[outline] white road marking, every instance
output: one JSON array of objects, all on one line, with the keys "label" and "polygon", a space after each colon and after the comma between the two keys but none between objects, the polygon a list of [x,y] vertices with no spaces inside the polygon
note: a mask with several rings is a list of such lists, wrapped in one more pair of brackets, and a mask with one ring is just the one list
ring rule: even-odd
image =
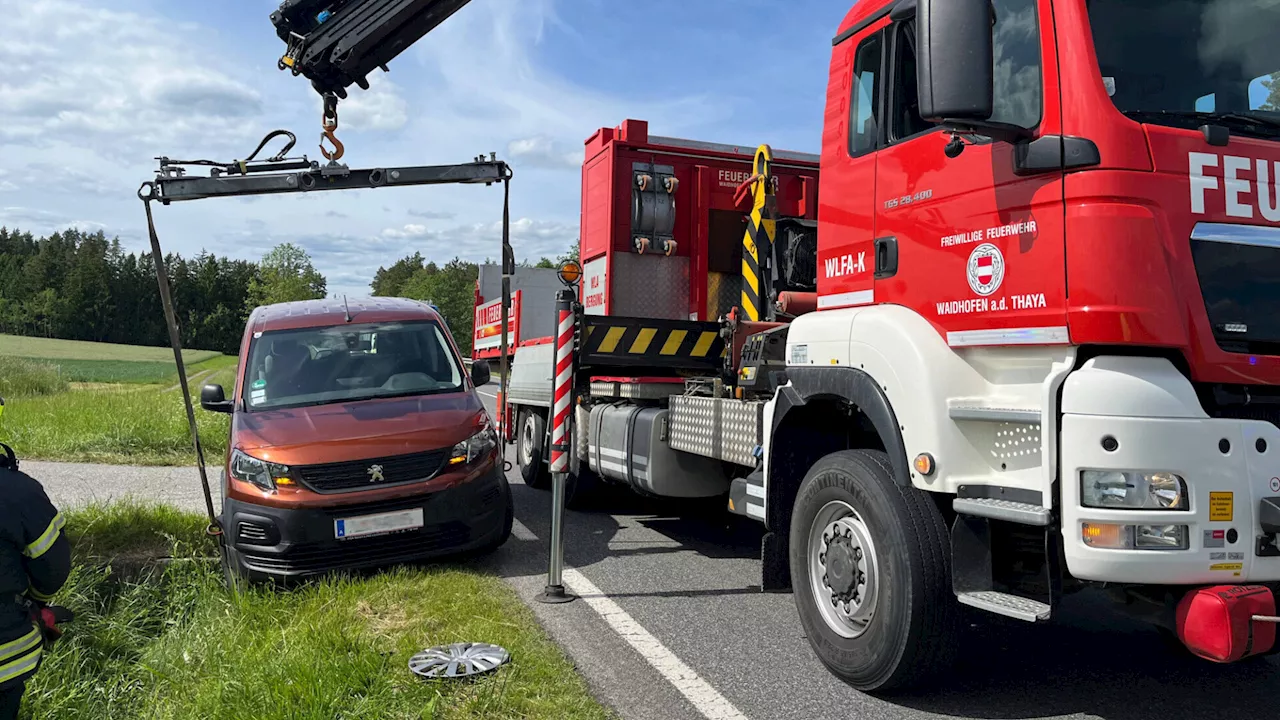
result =
[{"label": "white road marking", "polygon": [[495,394],[492,394],[481,392],[477,390],[478,393],[486,397],[488,397],[495,400],[497,399]]},{"label": "white road marking", "polygon": [[517,519],[513,519],[512,530],[512,536],[521,541],[538,541],[537,536]]},{"label": "white road marking", "polygon": [[667,680],[708,720],[746,720],[746,716],[693,670],[662,644],[618,605],[604,594],[580,572],[571,568],[565,568],[562,577],[564,584],[591,607],[634,649]]}]

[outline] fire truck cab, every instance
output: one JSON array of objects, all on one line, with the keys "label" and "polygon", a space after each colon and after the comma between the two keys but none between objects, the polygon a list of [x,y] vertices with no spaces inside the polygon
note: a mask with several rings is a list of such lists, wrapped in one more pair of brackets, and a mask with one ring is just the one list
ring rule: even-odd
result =
[{"label": "fire truck cab", "polygon": [[[739,299],[731,309],[693,303],[683,320],[670,309],[592,301],[595,288],[651,283],[678,252],[707,242],[695,231],[647,232],[669,209],[678,220],[688,205],[659,203],[671,188],[660,157],[609,167],[624,191],[597,190],[590,152],[584,169],[583,254],[587,269],[575,356],[578,398],[572,427],[577,471],[673,497],[726,493],[731,510],[763,522],[762,587],[792,589],[811,647],[831,671],[861,690],[884,690],[923,682],[950,666],[959,603],[1031,622],[1049,620],[1063,595],[1090,587],[1111,593],[1207,659],[1224,663],[1275,651],[1275,592],[1280,585],[1280,296],[1280,43],[1280,3],[1245,0],[862,0],[834,34],[817,187],[787,190],[758,156],[749,176],[757,202],[746,222]],[[813,220],[812,307],[804,306],[805,282],[779,256],[807,241],[781,238],[788,218]],[[552,361],[518,356],[512,383],[526,371],[550,381]],[[609,277],[592,281],[591,249],[605,247]],[[647,208],[657,214],[599,216],[596,206]]]}]

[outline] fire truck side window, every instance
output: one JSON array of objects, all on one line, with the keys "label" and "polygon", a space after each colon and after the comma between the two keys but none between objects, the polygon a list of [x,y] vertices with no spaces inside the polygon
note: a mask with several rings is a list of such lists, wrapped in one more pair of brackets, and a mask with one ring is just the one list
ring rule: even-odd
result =
[{"label": "fire truck side window", "polygon": [[917,79],[916,44],[915,21],[899,24],[894,31],[893,110],[890,132],[891,141],[895,142],[935,128],[936,125],[925,120],[919,115],[919,97]]},{"label": "fire truck side window", "polygon": [[849,154],[855,157],[875,150],[878,144],[880,84],[882,61],[882,33],[878,33],[859,44],[855,52],[850,110],[850,127]]},{"label": "fire truck side window", "polygon": [[994,112],[991,120],[1031,129],[1038,125],[1042,115],[1043,93],[1041,70],[1041,52],[1036,0],[992,0],[996,21],[993,29],[994,59]]}]

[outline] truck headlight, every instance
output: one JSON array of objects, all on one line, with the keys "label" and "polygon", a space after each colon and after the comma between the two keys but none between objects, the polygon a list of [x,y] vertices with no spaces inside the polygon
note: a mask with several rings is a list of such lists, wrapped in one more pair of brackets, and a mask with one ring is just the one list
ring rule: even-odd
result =
[{"label": "truck headlight", "polygon": [[1189,546],[1189,527],[1184,525],[1125,525],[1106,523],[1087,522],[1082,524],[1081,534],[1082,542],[1089,547],[1108,549],[1165,550],[1186,550]]},{"label": "truck headlight", "polygon": [[236,448],[232,453],[230,464],[230,474],[236,479],[249,482],[267,491],[275,491],[278,484],[291,485],[290,468],[287,466],[258,459],[248,455]]},{"label": "truck headlight", "polygon": [[1081,479],[1081,498],[1084,506],[1098,508],[1189,511],[1185,479],[1175,474],[1166,472],[1084,470]]},{"label": "truck headlight", "polygon": [[490,423],[486,421],[484,427],[476,434],[454,446],[449,461],[450,466],[472,463],[486,455],[497,446],[497,437]]}]

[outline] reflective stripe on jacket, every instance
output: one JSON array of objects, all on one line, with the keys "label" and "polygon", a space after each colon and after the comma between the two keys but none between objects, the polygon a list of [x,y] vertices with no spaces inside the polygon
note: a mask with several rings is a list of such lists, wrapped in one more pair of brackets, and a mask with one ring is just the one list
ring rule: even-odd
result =
[{"label": "reflective stripe on jacket", "polygon": [[25,473],[8,469],[0,469],[0,687],[25,678],[35,672],[40,663],[44,639],[34,624],[24,598],[47,601],[62,588],[70,572],[70,545],[63,531],[65,522],[38,482]]}]

